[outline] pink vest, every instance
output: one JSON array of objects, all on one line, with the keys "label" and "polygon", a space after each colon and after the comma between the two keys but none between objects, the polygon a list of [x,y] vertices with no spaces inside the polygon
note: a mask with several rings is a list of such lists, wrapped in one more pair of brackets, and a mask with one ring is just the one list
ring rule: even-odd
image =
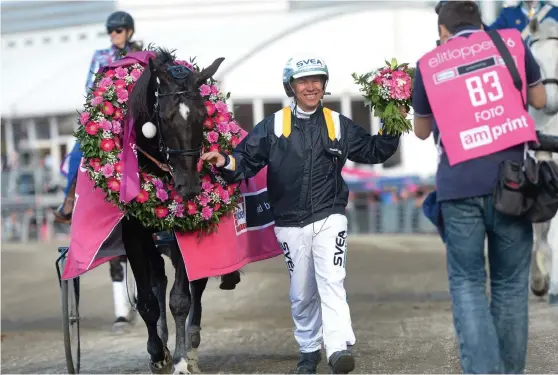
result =
[{"label": "pink vest", "polygon": [[[474,33],[468,37],[455,37],[445,44],[424,55],[419,61],[419,66],[423,79],[425,88],[450,165],[491,154],[525,142],[537,140],[534,121],[523,107],[521,97],[501,56],[487,33],[482,31]],[[524,44],[520,32],[512,28],[499,31],[515,61],[519,73],[523,82],[523,96],[526,97],[525,60]]]}]

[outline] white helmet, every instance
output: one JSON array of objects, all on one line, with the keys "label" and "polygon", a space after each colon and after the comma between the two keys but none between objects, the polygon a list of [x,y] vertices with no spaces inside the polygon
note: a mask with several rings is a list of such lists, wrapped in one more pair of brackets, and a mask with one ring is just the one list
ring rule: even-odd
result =
[{"label": "white helmet", "polygon": [[324,60],[318,57],[306,56],[308,57],[296,58],[290,58],[285,65],[283,72],[283,81],[284,89],[288,97],[294,97],[294,92],[291,86],[291,80],[294,79],[306,76],[319,75],[325,75],[325,80],[323,89],[324,92],[329,78],[329,74],[327,66]]}]

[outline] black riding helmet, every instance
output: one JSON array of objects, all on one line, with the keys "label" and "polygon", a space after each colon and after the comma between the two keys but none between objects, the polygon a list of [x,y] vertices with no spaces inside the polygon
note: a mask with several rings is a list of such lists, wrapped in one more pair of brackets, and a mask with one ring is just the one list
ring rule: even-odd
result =
[{"label": "black riding helmet", "polygon": [[131,15],[126,12],[122,11],[116,11],[109,15],[107,19],[106,24],[107,32],[110,33],[113,29],[120,28],[130,29],[134,30],[134,21]]}]

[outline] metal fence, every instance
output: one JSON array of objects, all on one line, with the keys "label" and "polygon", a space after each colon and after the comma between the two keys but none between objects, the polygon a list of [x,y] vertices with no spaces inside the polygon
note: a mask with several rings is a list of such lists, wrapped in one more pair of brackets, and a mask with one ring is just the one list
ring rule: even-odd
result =
[{"label": "metal fence", "polygon": [[[1,228],[2,242],[26,242],[32,240],[48,241],[57,238],[69,239],[69,225],[55,223],[53,211],[64,199],[62,181],[51,178],[46,170],[38,169],[34,170],[21,170],[16,174],[8,172],[2,174]],[[422,212],[421,204],[424,197],[432,187],[414,185],[412,191],[405,191],[405,188],[369,191],[356,191],[351,193],[346,212],[349,224],[349,233],[358,234],[387,233],[396,234],[437,234],[436,229],[426,218]]]}]

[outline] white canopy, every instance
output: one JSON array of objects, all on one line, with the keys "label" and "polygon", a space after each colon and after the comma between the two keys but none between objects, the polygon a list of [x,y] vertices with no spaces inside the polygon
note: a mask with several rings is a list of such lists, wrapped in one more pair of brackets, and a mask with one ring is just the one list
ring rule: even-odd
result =
[{"label": "white canopy", "polygon": [[[294,54],[316,54],[323,57],[328,64],[331,74],[329,89],[336,96],[344,92],[359,93],[350,76],[352,72],[364,72],[383,63],[384,58],[396,57],[413,65],[420,56],[434,46],[436,36],[436,14],[429,8],[384,8],[374,9],[358,7],[336,7],[293,12],[278,12],[274,14],[224,16],[217,21],[211,21],[204,17],[182,21],[158,21],[138,20],[136,38],[147,44],[154,42],[159,46],[177,49],[177,55],[185,60],[194,55],[201,66],[209,65],[216,57],[226,57],[216,77],[223,80],[223,89],[231,91],[233,100],[240,98],[252,99],[269,97],[284,98],[281,83],[282,68],[288,57]],[[71,35],[69,42],[41,43],[46,34],[34,35],[35,43],[31,46],[7,47],[11,36],[4,37],[2,44],[1,69],[1,117],[23,117],[70,113],[83,108],[86,75],[94,49],[107,47],[103,24],[54,31],[49,34],[53,40],[60,40],[63,34]],[[80,32],[94,37],[79,41]],[[425,26],[419,27],[417,19]]]}]

